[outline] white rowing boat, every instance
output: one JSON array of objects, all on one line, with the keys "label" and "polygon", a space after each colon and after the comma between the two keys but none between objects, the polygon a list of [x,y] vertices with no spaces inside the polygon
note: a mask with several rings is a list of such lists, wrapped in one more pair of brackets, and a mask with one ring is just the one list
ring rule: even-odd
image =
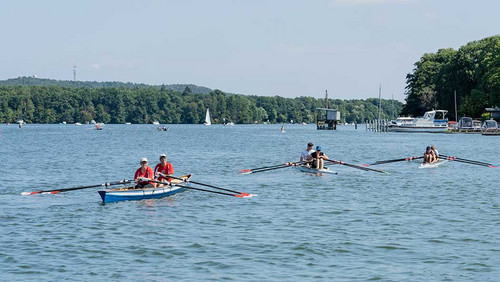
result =
[{"label": "white rowing boat", "polygon": [[305,166],[297,166],[298,169],[303,172],[318,174],[324,173],[325,174],[336,174],[338,173],[334,171],[329,169],[328,167],[325,167],[322,169],[313,168]]},{"label": "white rowing boat", "polygon": [[438,162],[432,163],[424,163],[426,164],[422,163],[419,167],[420,168],[434,168],[438,167],[447,162],[449,161],[447,160],[439,160]]}]

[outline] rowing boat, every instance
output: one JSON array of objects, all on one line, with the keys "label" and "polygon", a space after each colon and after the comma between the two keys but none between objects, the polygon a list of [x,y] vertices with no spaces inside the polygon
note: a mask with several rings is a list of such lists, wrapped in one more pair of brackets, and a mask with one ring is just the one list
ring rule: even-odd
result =
[{"label": "rowing boat", "polygon": [[318,174],[322,173],[329,174],[337,174],[337,172],[331,170],[327,167],[325,167],[322,169],[313,168],[305,166],[297,166],[298,169],[303,172]]},{"label": "rowing boat", "polygon": [[121,201],[138,200],[160,198],[170,196],[182,192],[186,190],[186,188],[175,185],[189,186],[189,182],[183,182],[185,181],[189,181],[191,174],[178,177],[184,180],[172,179],[171,181],[171,185],[169,186],[150,188],[135,189],[134,186],[129,187],[125,187],[107,190],[102,190],[98,192],[102,199],[103,203],[108,203]]},{"label": "rowing boat", "polygon": [[426,164],[422,163],[419,167],[420,168],[434,168],[438,167],[447,162],[449,161],[447,160],[439,160],[438,162],[432,163],[424,163]]}]

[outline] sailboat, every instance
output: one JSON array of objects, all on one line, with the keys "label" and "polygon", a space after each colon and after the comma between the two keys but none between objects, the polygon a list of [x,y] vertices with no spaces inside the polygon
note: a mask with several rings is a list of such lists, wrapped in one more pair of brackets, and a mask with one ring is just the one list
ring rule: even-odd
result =
[{"label": "sailboat", "polygon": [[211,125],[211,121],[210,116],[209,109],[207,108],[206,116],[204,125],[208,125],[207,126]]}]

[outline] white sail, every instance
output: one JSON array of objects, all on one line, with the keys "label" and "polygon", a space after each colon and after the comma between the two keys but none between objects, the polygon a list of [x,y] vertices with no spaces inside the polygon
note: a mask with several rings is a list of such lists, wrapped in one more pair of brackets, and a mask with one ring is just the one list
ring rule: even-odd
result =
[{"label": "white sail", "polygon": [[203,124],[207,125],[211,125],[211,122],[210,115],[208,107],[207,110],[206,114],[205,123]]}]

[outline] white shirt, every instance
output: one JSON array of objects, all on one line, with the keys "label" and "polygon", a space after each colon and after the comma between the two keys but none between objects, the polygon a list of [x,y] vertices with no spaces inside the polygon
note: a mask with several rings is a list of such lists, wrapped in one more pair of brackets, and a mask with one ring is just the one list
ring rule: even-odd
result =
[{"label": "white shirt", "polygon": [[300,160],[303,161],[308,159],[308,155],[309,156],[315,151],[312,149],[308,151],[307,149],[303,151],[302,151],[301,155]]},{"label": "white shirt", "polygon": [[439,156],[439,153],[437,149],[435,149],[434,152],[436,156]]}]

